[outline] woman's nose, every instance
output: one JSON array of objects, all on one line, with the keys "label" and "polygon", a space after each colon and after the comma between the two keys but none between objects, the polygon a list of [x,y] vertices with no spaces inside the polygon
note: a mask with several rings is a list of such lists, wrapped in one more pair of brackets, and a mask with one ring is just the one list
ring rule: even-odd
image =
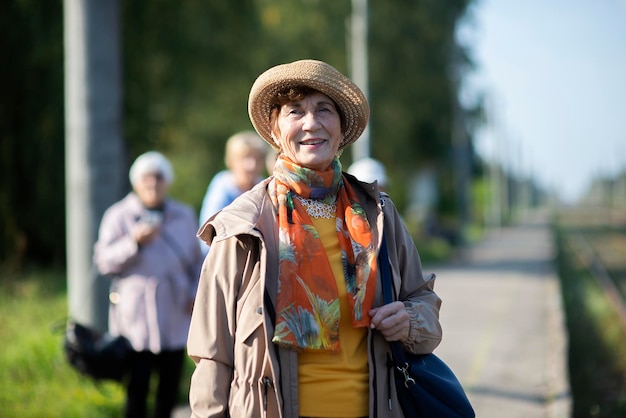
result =
[{"label": "woman's nose", "polygon": [[150,187],[154,187],[157,185],[158,181],[158,179],[153,175],[146,175],[148,176],[144,176],[143,181],[146,186]]},{"label": "woman's nose", "polygon": [[320,125],[321,126],[319,121],[315,113],[316,112],[306,112],[304,116],[304,121],[303,126],[304,130],[314,130],[319,129]]}]

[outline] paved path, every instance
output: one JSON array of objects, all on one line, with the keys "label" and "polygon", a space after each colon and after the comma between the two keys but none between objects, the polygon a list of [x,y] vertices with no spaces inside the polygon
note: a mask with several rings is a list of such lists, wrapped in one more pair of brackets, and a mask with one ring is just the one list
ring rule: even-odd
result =
[{"label": "paved path", "polygon": [[437,272],[436,290],[443,300],[441,315],[444,337],[441,345],[435,352],[451,366],[464,386],[479,418],[565,418],[571,416],[571,403],[567,373],[567,341],[558,280],[553,263],[554,250],[548,226],[539,218],[532,222],[491,233],[485,240],[465,251],[460,261],[441,266],[426,266],[426,270]]},{"label": "paved path", "polygon": [[[443,300],[441,319],[444,331],[444,341],[435,352],[453,369],[466,389],[478,418],[569,418],[571,406],[567,376],[566,343],[563,314],[560,301],[559,284],[553,265],[554,250],[548,226],[540,219],[533,222],[492,233],[481,242],[466,250],[460,260],[441,266],[425,266],[425,271],[434,271],[438,277],[436,290]],[[188,407],[181,407],[176,411],[175,418],[189,417]]]}]

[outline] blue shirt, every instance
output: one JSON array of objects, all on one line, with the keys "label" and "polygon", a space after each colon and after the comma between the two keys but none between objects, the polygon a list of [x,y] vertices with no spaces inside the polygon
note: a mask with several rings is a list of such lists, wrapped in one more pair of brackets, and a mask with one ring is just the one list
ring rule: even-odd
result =
[{"label": "blue shirt", "polygon": [[[244,192],[237,185],[233,173],[229,170],[222,170],[213,177],[209,185],[205,194],[199,216],[199,228],[213,215],[231,203],[240,195]],[[202,252],[205,257],[210,248],[204,241],[200,240]]]}]

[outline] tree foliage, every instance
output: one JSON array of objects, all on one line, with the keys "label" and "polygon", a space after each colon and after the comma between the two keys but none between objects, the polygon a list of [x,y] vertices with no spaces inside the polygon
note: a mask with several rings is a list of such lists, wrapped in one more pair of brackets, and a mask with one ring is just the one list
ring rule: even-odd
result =
[{"label": "tree foliage", "polygon": [[[211,176],[223,167],[223,149],[226,138],[238,130],[252,129],[247,114],[247,96],[254,79],[269,66],[303,58],[322,59],[348,74],[348,27],[351,5],[349,0],[270,0],[212,1],[135,0],[122,3],[124,116],[124,135],[129,163],[141,152],[156,148],[172,158],[177,178],[170,193],[198,208]],[[23,251],[25,257],[44,262],[64,260],[63,71],[63,36],[62,1],[9,0],[0,7],[1,43],[5,57],[11,57],[11,65],[1,66],[3,91],[0,113],[1,134],[0,229],[4,243],[0,255],[5,260]],[[444,175],[450,171],[452,111],[456,93],[451,77],[451,49],[455,46],[454,29],[469,8],[471,0],[440,2],[432,0],[398,0],[391,2],[369,1],[369,50],[372,154],[388,165],[392,178],[402,179],[422,164],[435,164]],[[398,187],[392,191],[400,200],[404,191]],[[350,162],[349,151],[342,158],[346,167]]]},{"label": "tree foliage", "polygon": [[[451,160],[453,111],[457,97],[453,78],[452,58],[453,48],[457,47],[455,40],[455,27],[466,11],[469,1],[460,0],[449,2],[404,0],[392,2],[371,2],[370,81],[371,101],[373,105],[371,122],[373,154],[389,165],[393,178],[409,178],[419,167],[430,166],[438,172],[443,184],[450,182],[453,177]],[[443,200],[453,200],[454,190],[449,188],[439,191]],[[394,190],[393,196],[401,195],[403,190]]]},{"label": "tree foliage", "polygon": [[63,44],[62,9],[60,1],[44,1],[4,1],[0,6],[0,50],[5,61],[0,70],[0,259],[18,263],[29,256],[43,262],[62,262],[64,258],[65,217],[64,213],[63,78]]}]

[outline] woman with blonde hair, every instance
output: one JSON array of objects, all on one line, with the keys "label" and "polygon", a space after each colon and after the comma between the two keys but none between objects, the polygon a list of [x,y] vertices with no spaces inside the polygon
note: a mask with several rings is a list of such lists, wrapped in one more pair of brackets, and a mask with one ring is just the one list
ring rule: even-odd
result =
[{"label": "woman with blonde hair", "polygon": [[[202,204],[199,217],[200,228],[208,218],[232,202],[240,195],[262,180],[262,174],[266,163],[267,145],[255,131],[242,131],[230,136],[226,142],[224,160],[226,169],[219,172],[213,177],[206,191]],[[201,246],[204,256],[208,251],[209,247],[201,240]]]}]

